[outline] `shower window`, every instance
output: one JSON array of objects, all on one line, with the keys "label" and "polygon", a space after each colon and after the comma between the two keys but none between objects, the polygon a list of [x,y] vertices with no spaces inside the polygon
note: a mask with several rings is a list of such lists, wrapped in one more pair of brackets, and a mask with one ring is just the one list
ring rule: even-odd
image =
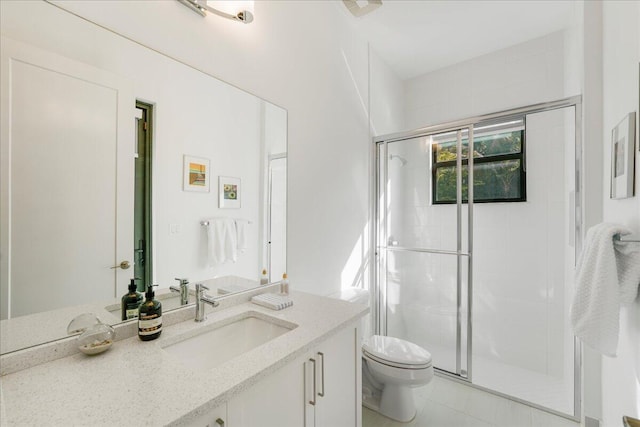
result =
[{"label": "shower window", "polygon": [[[525,135],[524,119],[494,124],[481,124],[474,128],[474,203],[498,202],[521,202],[526,201]],[[456,204],[456,140],[454,134],[443,134],[432,140],[432,204]],[[462,184],[463,203],[467,201],[467,189],[468,137],[462,140],[462,163],[463,167]]]}]

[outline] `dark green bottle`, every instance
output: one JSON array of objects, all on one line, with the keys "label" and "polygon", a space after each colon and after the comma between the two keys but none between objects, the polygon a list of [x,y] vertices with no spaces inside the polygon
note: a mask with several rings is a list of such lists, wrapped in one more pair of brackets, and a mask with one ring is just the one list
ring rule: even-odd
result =
[{"label": "dark green bottle", "polygon": [[128,293],[123,296],[121,302],[121,320],[125,320],[134,319],[138,317],[139,307],[143,301],[143,297],[142,293],[136,291],[135,279],[131,279],[128,289]]},{"label": "dark green bottle", "polygon": [[158,285],[148,285],[146,293],[146,300],[139,306],[138,325],[138,335],[141,340],[146,341],[154,340],[159,337],[162,331],[162,307],[160,302],[154,299],[155,293],[154,295],[153,287]]}]

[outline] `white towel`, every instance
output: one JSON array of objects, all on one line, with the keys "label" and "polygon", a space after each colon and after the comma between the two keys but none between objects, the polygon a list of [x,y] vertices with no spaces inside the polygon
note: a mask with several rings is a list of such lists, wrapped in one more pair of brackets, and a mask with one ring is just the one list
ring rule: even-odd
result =
[{"label": "white towel", "polygon": [[629,234],[630,230],[620,225],[603,223],[593,227],[588,231],[583,249],[576,270],[576,290],[571,310],[571,322],[575,335],[588,345],[604,355],[615,357],[618,343],[620,306],[634,301],[637,296],[640,283],[640,244],[631,242],[614,242],[614,236]]},{"label": "white towel", "polygon": [[287,296],[272,294],[268,293],[257,295],[252,297],[251,300],[254,304],[260,305],[274,310],[281,310],[288,307],[293,305],[293,301]]},{"label": "white towel", "polygon": [[247,231],[246,229],[250,221],[241,219],[236,219],[235,222],[237,234],[237,248],[242,254],[246,250],[248,246]]},{"label": "white towel", "polygon": [[235,222],[233,219],[223,218],[210,219],[207,227],[208,247],[208,265],[212,267],[229,262],[236,262],[237,258],[237,236]]}]

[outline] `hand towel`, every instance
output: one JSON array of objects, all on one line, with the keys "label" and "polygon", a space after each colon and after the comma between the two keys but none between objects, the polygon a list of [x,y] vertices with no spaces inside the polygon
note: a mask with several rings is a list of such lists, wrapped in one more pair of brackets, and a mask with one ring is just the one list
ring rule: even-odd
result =
[{"label": "hand towel", "polygon": [[603,223],[593,227],[588,231],[576,271],[576,289],[571,309],[571,323],[575,335],[588,345],[602,354],[612,357],[616,355],[618,342],[620,306],[634,301],[637,296],[640,283],[640,248],[638,243],[614,241],[614,235],[630,234],[630,230],[620,225]]},{"label": "hand towel", "polygon": [[229,262],[235,262],[237,259],[237,237],[235,225],[235,221],[227,218],[215,218],[208,220],[209,224],[207,227],[208,247],[208,265],[212,267]]},{"label": "hand towel", "polygon": [[274,310],[281,310],[288,307],[293,305],[293,301],[287,296],[271,294],[272,293],[266,293],[258,295],[252,297],[251,300],[254,304],[260,305]]},{"label": "hand towel", "polygon": [[235,222],[237,234],[237,248],[242,254],[247,249],[248,245],[247,232],[247,228],[249,224],[249,220],[237,219]]}]

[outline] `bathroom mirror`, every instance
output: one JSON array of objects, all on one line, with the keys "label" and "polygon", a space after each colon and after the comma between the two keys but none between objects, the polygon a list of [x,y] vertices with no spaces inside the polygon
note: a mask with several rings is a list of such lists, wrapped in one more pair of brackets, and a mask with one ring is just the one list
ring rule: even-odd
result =
[{"label": "bathroom mirror", "polygon": [[192,293],[196,282],[207,283],[212,295],[224,295],[258,286],[264,269],[270,281],[277,281],[286,270],[286,218],[287,116],[286,110],[44,1],[1,2],[2,60],[2,117],[0,306],[2,354],[65,337],[68,322],[79,313],[94,312],[107,324],[121,322],[120,301],[131,279],[139,276],[138,289],[146,282],[159,284],[156,292],[166,311],[182,307],[178,294],[169,290],[177,278],[189,278]]}]

